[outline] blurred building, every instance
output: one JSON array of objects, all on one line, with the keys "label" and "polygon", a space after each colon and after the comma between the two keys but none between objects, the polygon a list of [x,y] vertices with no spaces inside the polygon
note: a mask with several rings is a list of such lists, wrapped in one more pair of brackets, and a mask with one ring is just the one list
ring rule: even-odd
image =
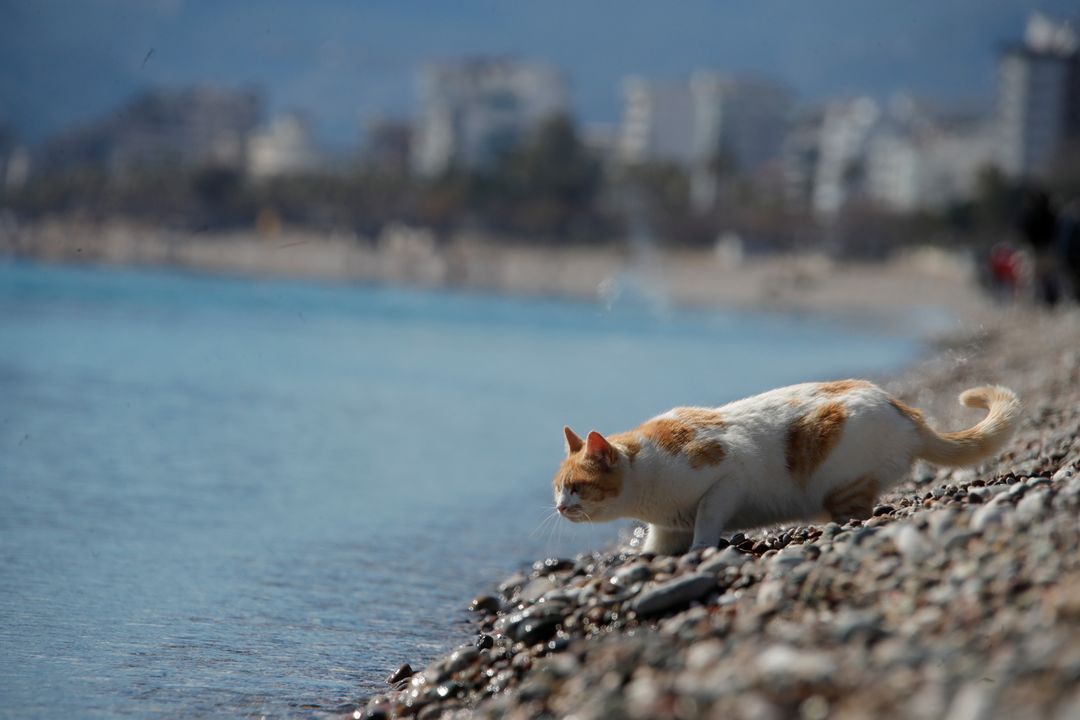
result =
[{"label": "blurred building", "polygon": [[618,140],[617,155],[621,162],[632,164],[652,162],[668,162],[686,166],[693,162],[695,149],[693,97],[688,84],[653,82],[637,76],[626,78],[623,82],[624,112]]},{"label": "blurred building", "polygon": [[364,146],[364,161],[369,167],[378,172],[393,175],[404,175],[409,171],[412,159],[413,130],[410,124],[404,121],[379,117],[367,122]]},{"label": "blurred building", "polygon": [[823,114],[818,142],[817,164],[814,170],[811,204],[814,213],[824,216],[833,215],[865,192],[865,168],[866,149],[872,133],[880,118],[881,111],[877,103],[869,98],[862,97],[857,99],[833,101],[827,104]]},{"label": "blurred building", "polygon": [[415,129],[413,167],[420,175],[436,175],[454,167],[478,167],[488,163],[519,142],[527,132],[545,118],[568,111],[566,83],[555,69],[546,65],[503,58],[479,58],[433,64],[423,69],[419,78],[420,118]]},{"label": "blurred building", "polygon": [[260,120],[262,101],[256,91],[201,87],[174,90],[162,89],[143,92],[110,116],[71,131],[46,145],[35,165],[35,172],[48,172],[81,165],[99,166],[114,172],[153,166],[215,166],[242,170],[245,166],[248,136]]},{"label": "blurred building", "polygon": [[640,77],[629,77],[623,82],[624,112],[619,142],[619,157],[625,162],[671,162],[688,167],[713,165],[722,158],[734,170],[750,174],[766,162],[778,158],[790,117],[791,95],[787,88],[777,83],[738,77],[716,72],[700,71],[684,82],[653,82]]},{"label": "blurred building", "polygon": [[1047,171],[1056,154],[1068,141],[1080,139],[1080,40],[1075,29],[1065,23],[1057,23],[1036,12],[1029,20],[1023,43],[1007,47],[1000,53],[998,77],[997,126],[998,161],[1003,171],[1014,176],[1039,176]]},{"label": "blurred building", "polygon": [[783,180],[783,193],[785,201],[789,207],[804,210],[810,208],[812,204],[816,171],[820,152],[820,141],[823,122],[823,111],[819,109],[802,111],[792,122],[781,146],[781,156]]},{"label": "blurred building", "polygon": [[708,207],[715,198],[718,174],[737,174],[754,177],[767,164],[780,158],[784,139],[791,119],[792,95],[788,88],[778,83],[711,72],[697,72],[690,79],[693,117],[692,134],[692,193],[696,207]]},{"label": "blurred building", "polygon": [[309,122],[302,116],[294,113],[280,116],[271,121],[269,126],[254,131],[248,139],[247,160],[247,168],[250,176],[257,179],[309,172],[319,168],[320,158],[311,131]]},{"label": "blurred building", "polygon": [[784,157],[787,200],[797,207],[809,206],[818,217],[830,218],[852,203],[865,203],[898,212],[938,209],[972,196],[980,172],[995,161],[993,126],[984,121],[982,113],[968,109],[946,109],[917,101],[902,93],[883,105],[866,98],[828,103],[820,116],[810,116],[795,126],[785,142]]},{"label": "blurred building", "polygon": [[906,95],[897,95],[887,106],[867,142],[865,164],[865,195],[878,206],[901,212],[941,208],[972,196],[980,170],[994,163],[993,127],[984,121],[981,113],[973,111],[948,111],[921,103]]}]

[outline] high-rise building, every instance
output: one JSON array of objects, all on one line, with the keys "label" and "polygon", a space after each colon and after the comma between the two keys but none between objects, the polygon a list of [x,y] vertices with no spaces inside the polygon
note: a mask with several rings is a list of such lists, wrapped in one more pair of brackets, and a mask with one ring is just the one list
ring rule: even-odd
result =
[{"label": "high-rise building", "polygon": [[813,184],[812,206],[815,213],[824,216],[834,215],[850,201],[865,191],[865,156],[867,144],[882,114],[878,104],[869,98],[864,97],[851,100],[834,101],[828,104],[824,112],[819,139],[818,155]]},{"label": "high-rise building", "polygon": [[651,162],[667,162],[684,165],[693,163],[695,151],[693,97],[687,83],[671,83],[655,82],[634,76],[623,80],[624,112],[619,138],[617,154],[620,161],[631,164]]},{"label": "high-rise building", "polygon": [[566,112],[568,108],[566,85],[560,73],[546,65],[503,58],[477,58],[433,64],[424,68],[419,76],[420,118],[415,129],[413,164],[416,171],[424,175],[436,175],[454,167],[478,167],[488,163],[519,142],[528,131],[546,118]]},{"label": "high-rise building", "polygon": [[695,206],[705,209],[714,202],[718,172],[754,176],[767,164],[780,159],[784,140],[791,119],[792,97],[787,88],[775,82],[739,77],[713,72],[697,72],[690,79],[693,108],[693,153],[692,193]]},{"label": "high-rise building", "polygon": [[998,163],[1005,172],[1014,176],[1040,176],[1047,172],[1055,156],[1065,143],[1080,138],[1080,39],[1074,29],[1066,23],[1057,23],[1036,12],[1029,20],[1023,43],[1007,47],[1002,51],[999,62],[997,126]]},{"label": "high-rise building", "polygon": [[672,162],[692,168],[714,165],[722,155],[732,169],[744,173],[752,173],[769,161],[778,158],[789,119],[791,96],[786,88],[774,82],[742,78],[716,72],[700,71],[687,81],[671,82],[653,82],[640,77],[629,77],[623,82],[624,114],[619,143],[619,156],[625,162]]}]

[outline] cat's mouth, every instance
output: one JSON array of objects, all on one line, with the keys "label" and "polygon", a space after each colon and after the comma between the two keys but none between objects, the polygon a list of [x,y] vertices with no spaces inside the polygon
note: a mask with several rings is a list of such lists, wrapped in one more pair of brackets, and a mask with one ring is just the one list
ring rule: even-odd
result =
[{"label": "cat's mouth", "polygon": [[579,506],[573,506],[559,510],[560,514],[565,518],[573,522],[580,522],[587,519],[587,515],[583,509]]}]

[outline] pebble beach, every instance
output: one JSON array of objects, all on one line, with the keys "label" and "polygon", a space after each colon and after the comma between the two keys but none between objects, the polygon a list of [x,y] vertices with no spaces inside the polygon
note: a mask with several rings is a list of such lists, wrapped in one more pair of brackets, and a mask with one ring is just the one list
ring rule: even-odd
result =
[{"label": "pebble beach", "polygon": [[1049,314],[1013,309],[984,316],[969,332],[936,343],[926,359],[902,375],[881,383],[901,400],[925,411],[933,426],[943,430],[970,427],[979,412],[960,407],[955,397],[967,387],[990,383],[1013,387],[1025,404],[1025,416],[1016,435],[1000,455],[974,468],[948,469],[917,463],[905,482],[881,498],[870,520],[751,529],[732,534],[720,546],[675,557],[641,555],[640,536],[577,558],[542,558],[479,595],[470,608],[476,638],[424,667],[387,668],[387,691],[339,709],[346,717],[493,718],[804,718],[1080,718],[1080,314],[1075,309]]}]

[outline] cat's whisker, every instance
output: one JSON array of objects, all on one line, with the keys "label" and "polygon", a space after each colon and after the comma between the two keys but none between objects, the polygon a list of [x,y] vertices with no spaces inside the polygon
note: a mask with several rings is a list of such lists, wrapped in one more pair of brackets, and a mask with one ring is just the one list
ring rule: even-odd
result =
[{"label": "cat's whisker", "polygon": [[534,537],[540,533],[546,525],[548,525],[551,521],[557,517],[557,511],[551,510],[553,511],[543,518],[534,530],[530,533],[530,537]]}]

